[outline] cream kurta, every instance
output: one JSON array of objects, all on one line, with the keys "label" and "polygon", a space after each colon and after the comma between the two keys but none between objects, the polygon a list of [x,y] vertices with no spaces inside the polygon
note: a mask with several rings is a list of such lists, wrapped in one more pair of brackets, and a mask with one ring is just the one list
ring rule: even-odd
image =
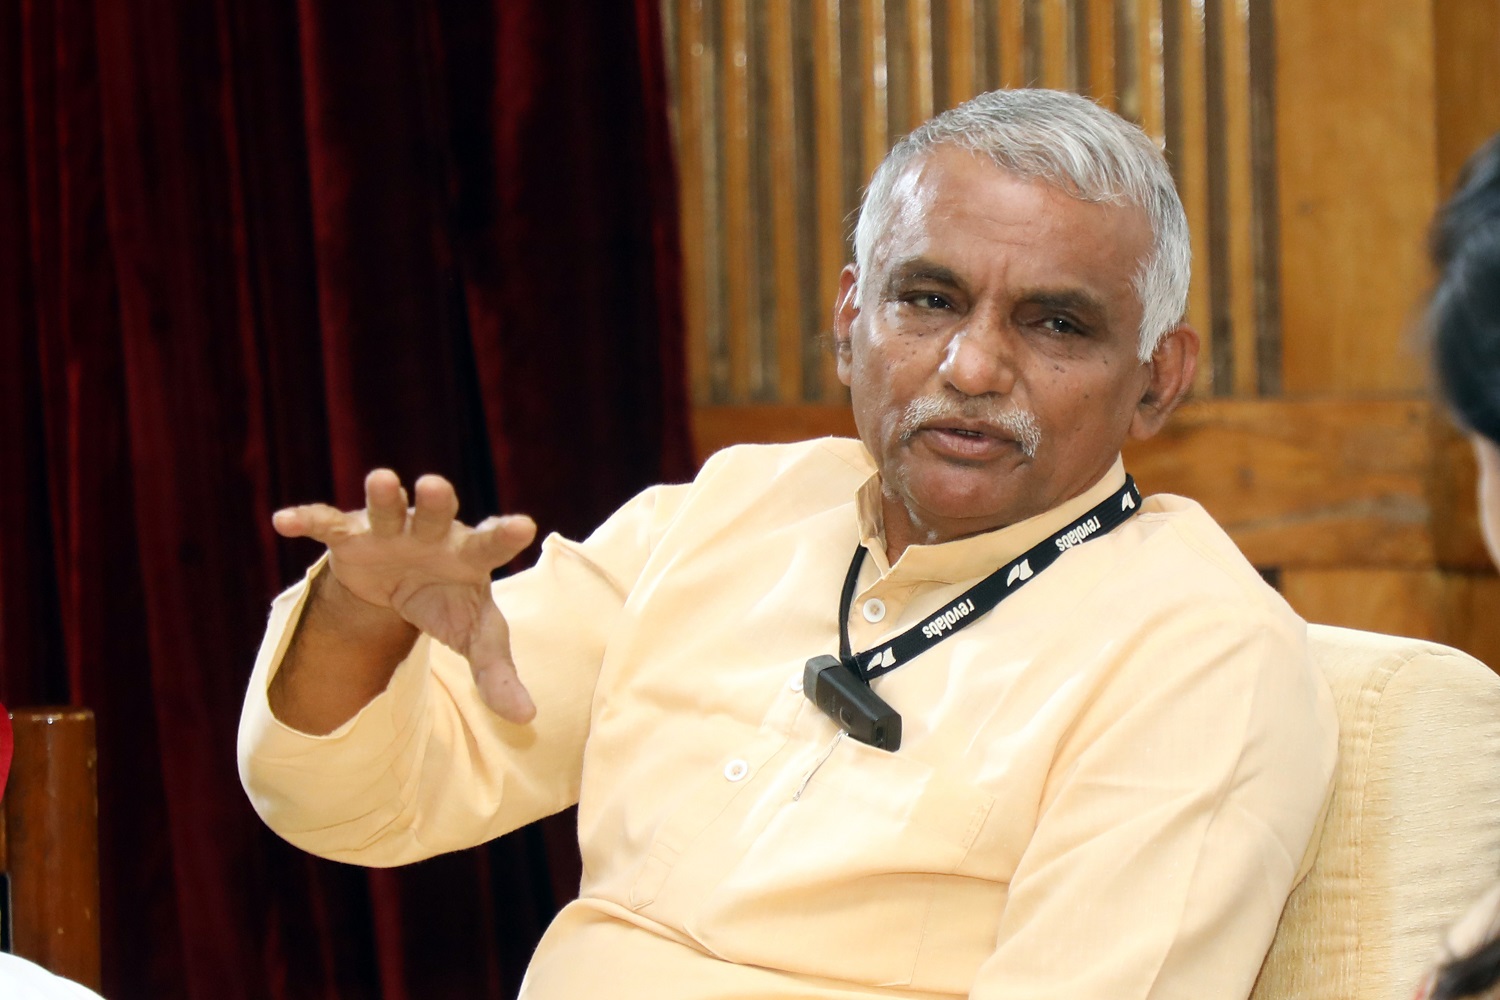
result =
[{"label": "cream kurta", "polygon": [[858,441],[826,440],[797,445],[730,449],[712,459],[692,485],[652,488],[630,502],[583,544],[549,537],[536,568],[496,584],[522,677],[539,705],[534,724],[514,727],[483,708],[462,658],[423,638],[383,693],[338,732],[316,739],[285,728],[270,715],[265,693],[306,593],[301,585],[278,598],[247,696],[240,736],[240,770],[255,807],[273,828],[303,849],[344,861],[390,866],[478,843],[578,801],[584,871],[579,899],[560,913],[536,952],[523,995],[541,1000],[892,997],[945,995],[1036,1000],[1225,999],[1247,995],[1326,798],[1335,757],[1336,722],[1328,692],[1306,658],[1304,626],[1194,502],[1152,496],[1126,525],[1071,549],[992,612],[873,684],[904,718],[903,746],[893,755],[844,738],[799,690],[806,659],[837,650],[837,595],[857,542],[870,543],[849,629],[856,651],[903,632],[990,571],[1059,529],[1121,485],[1121,466],[1074,502],[1004,530],[941,545],[912,547],[890,568],[880,539],[878,479]]}]

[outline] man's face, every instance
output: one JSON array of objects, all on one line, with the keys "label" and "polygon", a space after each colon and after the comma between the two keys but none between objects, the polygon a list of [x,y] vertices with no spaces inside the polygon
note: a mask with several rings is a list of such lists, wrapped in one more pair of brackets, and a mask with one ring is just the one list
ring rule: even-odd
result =
[{"label": "man's face", "polygon": [[[1110,467],[1153,389],[1153,367],[1136,358],[1142,309],[1132,282],[1152,244],[1149,223],[1140,209],[1082,202],[1043,182],[1018,178],[961,149],[941,147],[911,164],[896,184],[894,219],[872,253],[871,270],[856,294],[854,269],[845,269],[836,323],[839,377],[850,388],[858,433],[878,464],[884,485],[887,529],[912,542],[939,542],[1011,524],[1075,497],[1097,482]],[[1144,437],[1154,428],[1134,427]]]}]

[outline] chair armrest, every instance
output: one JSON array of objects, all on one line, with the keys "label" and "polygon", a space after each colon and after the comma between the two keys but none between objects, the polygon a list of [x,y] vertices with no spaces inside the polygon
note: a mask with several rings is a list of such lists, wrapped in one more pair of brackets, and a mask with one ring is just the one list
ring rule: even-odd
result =
[{"label": "chair armrest", "polygon": [[97,991],[101,986],[95,720],[91,711],[78,708],[12,709],[15,751],[0,824],[0,861],[9,880],[12,952]]}]

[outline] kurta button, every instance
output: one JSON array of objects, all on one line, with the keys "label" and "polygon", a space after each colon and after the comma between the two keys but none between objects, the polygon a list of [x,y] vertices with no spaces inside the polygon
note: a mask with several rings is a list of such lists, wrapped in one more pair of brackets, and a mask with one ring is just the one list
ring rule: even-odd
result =
[{"label": "kurta button", "polygon": [[871,623],[877,623],[884,619],[886,608],[882,600],[878,598],[871,598],[864,603],[862,607],[862,612],[865,619]]},{"label": "kurta button", "polygon": [[735,759],[726,765],[723,772],[725,778],[732,782],[738,782],[748,774],[749,768],[747,761],[740,759]]},{"label": "kurta button", "polygon": [[802,673],[797,673],[788,682],[787,686],[789,690],[795,693],[800,693],[803,689],[804,683]]}]

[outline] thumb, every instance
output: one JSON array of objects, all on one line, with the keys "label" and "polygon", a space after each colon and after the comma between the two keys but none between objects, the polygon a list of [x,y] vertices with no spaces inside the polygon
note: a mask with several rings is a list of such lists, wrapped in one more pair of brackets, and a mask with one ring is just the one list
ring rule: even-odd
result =
[{"label": "thumb", "polygon": [[489,708],[508,721],[519,724],[530,722],[536,714],[535,705],[518,677],[511,654],[509,629],[502,613],[491,599],[482,608],[474,642],[470,645],[467,654],[480,697]]}]

